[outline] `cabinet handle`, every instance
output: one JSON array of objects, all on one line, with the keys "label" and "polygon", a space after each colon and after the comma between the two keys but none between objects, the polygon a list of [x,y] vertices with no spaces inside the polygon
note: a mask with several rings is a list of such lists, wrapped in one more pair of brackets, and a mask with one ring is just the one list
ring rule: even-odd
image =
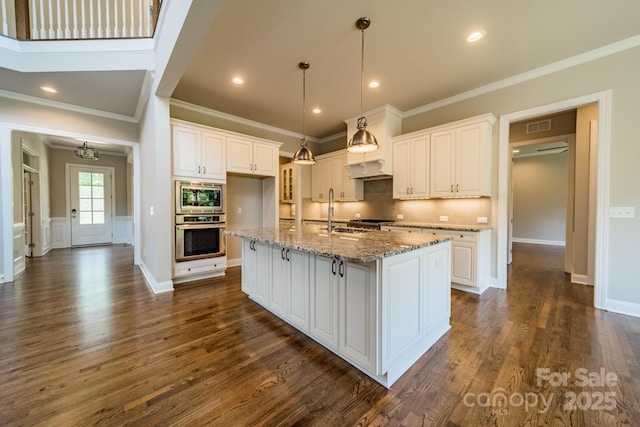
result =
[{"label": "cabinet handle", "polygon": [[459,192],[459,184],[456,184],[456,192]]},{"label": "cabinet handle", "polygon": [[203,166],[203,174],[206,174],[206,166]]},{"label": "cabinet handle", "polygon": [[285,249],[284,246],[281,250],[281,259],[284,260],[285,260],[284,251],[285,253]]},{"label": "cabinet handle", "polygon": [[342,261],[340,261],[339,269],[339,273],[340,277],[344,277],[344,262]]},{"label": "cabinet handle", "polygon": [[198,171],[199,175],[201,172],[201,168],[202,167],[198,166]]},{"label": "cabinet handle", "polygon": [[454,193],[452,192],[454,192],[454,187],[452,183],[451,186],[450,192]]},{"label": "cabinet handle", "polygon": [[286,261],[290,262],[288,261],[290,261],[289,254],[289,250],[287,247],[286,252],[286,256],[285,254]]},{"label": "cabinet handle", "polygon": [[411,188],[411,194],[415,193],[414,192],[414,190],[412,186]]},{"label": "cabinet handle", "polygon": [[409,187],[406,188],[406,193],[409,194],[410,194]]},{"label": "cabinet handle", "polygon": [[335,277],[336,271],[336,262],[335,258],[332,262],[332,273]]}]

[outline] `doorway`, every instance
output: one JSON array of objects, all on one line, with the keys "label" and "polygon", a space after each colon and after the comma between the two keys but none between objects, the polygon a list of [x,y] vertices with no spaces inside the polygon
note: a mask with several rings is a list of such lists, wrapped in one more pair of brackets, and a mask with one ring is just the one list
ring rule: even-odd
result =
[{"label": "doorway", "polygon": [[113,196],[114,168],[108,167],[94,167],[75,165],[67,165],[69,209],[71,225],[71,246],[83,246],[88,245],[111,244],[113,240],[112,229]]},{"label": "doorway", "polygon": [[611,100],[612,94],[609,90],[563,101],[501,116],[500,120],[498,160],[499,160],[497,212],[498,218],[496,258],[497,262],[497,288],[507,289],[508,232],[509,178],[509,167],[511,156],[509,144],[509,128],[511,123],[584,106],[593,103],[597,104],[598,125],[595,131],[597,143],[593,148],[592,186],[594,190],[592,218],[589,223],[593,223],[593,267],[594,307],[600,309],[606,309],[607,301],[606,279],[608,274],[608,261],[606,249],[608,248],[608,231],[607,210],[609,202],[609,164],[611,117]]}]

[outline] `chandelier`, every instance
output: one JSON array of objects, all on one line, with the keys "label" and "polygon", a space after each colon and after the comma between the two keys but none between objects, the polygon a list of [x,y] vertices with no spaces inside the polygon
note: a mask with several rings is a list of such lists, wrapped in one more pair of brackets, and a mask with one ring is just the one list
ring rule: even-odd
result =
[{"label": "chandelier", "polygon": [[75,150],[75,157],[86,160],[99,160],[99,154],[97,149],[88,147],[86,142],[81,146],[77,147]]}]

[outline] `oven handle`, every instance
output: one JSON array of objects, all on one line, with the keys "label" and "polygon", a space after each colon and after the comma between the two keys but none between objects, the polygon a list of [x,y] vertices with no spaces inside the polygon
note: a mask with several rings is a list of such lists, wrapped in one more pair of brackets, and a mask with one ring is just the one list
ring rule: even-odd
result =
[{"label": "oven handle", "polygon": [[177,224],[176,227],[179,230],[196,229],[217,228],[225,228],[225,224],[223,223],[207,223],[205,224]]}]

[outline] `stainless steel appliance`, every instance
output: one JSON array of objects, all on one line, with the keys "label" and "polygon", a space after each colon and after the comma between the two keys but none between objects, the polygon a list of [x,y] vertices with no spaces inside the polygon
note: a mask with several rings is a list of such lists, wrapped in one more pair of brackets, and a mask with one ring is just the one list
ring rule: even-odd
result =
[{"label": "stainless steel appliance", "polygon": [[212,183],[198,182],[176,181],[176,214],[209,213],[224,213],[225,189],[225,185]]},{"label": "stainless steel appliance", "polygon": [[226,218],[224,214],[178,214],[176,218],[175,253],[176,261],[184,261],[214,257],[224,256],[226,253],[226,242],[224,233],[226,225]]}]

